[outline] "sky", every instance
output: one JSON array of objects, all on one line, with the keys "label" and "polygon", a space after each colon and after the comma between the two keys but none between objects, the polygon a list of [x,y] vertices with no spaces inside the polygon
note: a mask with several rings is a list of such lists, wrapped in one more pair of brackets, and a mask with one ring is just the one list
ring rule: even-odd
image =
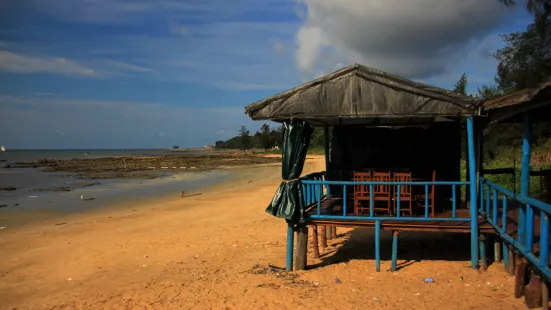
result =
[{"label": "sky", "polygon": [[245,106],[351,64],[358,63],[432,85],[450,89],[464,72],[468,77],[468,92],[473,93],[483,84],[492,83],[497,63],[489,55],[504,44],[498,35],[525,29],[531,18],[522,6],[508,8],[495,0],[194,0],[19,0],[0,1],[0,144],[9,149],[80,148],[140,148],[199,147],[235,136],[243,124],[254,133],[263,123],[251,121],[244,113]]}]

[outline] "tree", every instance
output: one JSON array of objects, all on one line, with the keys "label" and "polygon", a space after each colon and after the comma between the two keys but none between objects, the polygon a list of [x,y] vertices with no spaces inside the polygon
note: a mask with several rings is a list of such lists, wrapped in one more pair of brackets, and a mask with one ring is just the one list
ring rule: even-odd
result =
[{"label": "tree", "polygon": [[215,148],[225,148],[225,142],[220,140],[218,141],[216,141],[215,144]]},{"label": "tree", "polygon": [[[535,26],[536,31],[540,36],[545,37],[550,33],[550,29],[548,24],[551,13],[551,0],[525,0],[525,5],[528,12],[534,16]],[[517,0],[498,0],[508,6],[512,6],[516,5]]]},{"label": "tree", "polygon": [[493,99],[499,97],[503,95],[502,91],[499,89],[497,85],[487,85],[485,84],[478,88],[477,98],[487,100]]},{"label": "tree", "polygon": [[462,74],[462,75],[455,85],[454,89],[453,91],[460,94],[466,95],[467,81],[467,77],[465,73]]},{"label": "tree", "polygon": [[272,129],[270,133],[270,136],[272,140],[273,145],[281,147],[282,146],[283,138],[283,126],[281,125],[276,129]]},{"label": "tree", "polygon": [[268,124],[263,124],[261,128],[259,137],[262,147],[266,150],[270,149],[273,145],[272,138],[270,134],[270,128]]},{"label": "tree", "polygon": [[251,146],[251,140],[250,131],[246,128],[247,127],[242,125],[239,131],[240,143],[243,150],[248,150]]},{"label": "tree", "polygon": [[[525,31],[502,35],[502,37],[507,45],[492,55],[499,62],[497,71],[496,81],[499,87],[505,94],[525,88],[533,87],[540,82],[547,81],[551,76],[551,41],[549,36],[542,36],[537,33],[536,24],[532,23]],[[546,24],[551,25],[548,20]]]},{"label": "tree", "polygon": [[310,140],[310,146],[314,148],[317,147],[323,147],[324,145],[324,129],[320,127],[315,127]]}]

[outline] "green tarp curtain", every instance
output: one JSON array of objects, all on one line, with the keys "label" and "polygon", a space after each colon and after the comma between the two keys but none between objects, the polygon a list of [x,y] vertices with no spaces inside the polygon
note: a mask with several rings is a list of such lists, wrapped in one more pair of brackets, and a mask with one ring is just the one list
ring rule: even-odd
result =
[{"label": "green tarp curtain", "polygon": [[282,171],[282,179],[287,180],[281,183],[266,211],[267,212],[279,218],[284,218],[288,221],[295,223],[304,218],[304,205],[302,185],[299,179],[303,169],[307,151],[313,130],[313,127],[304,121],[297,121],[293,122],[283,122]]}]

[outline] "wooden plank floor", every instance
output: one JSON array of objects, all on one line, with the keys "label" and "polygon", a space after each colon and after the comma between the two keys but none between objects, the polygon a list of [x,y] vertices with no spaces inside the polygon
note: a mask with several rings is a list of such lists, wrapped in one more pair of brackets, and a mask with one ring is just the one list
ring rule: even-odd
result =
[{"label": "wooden plank floor", "polygon": [[[436,214],[435,218],[429,217],[435,220],[425,221],[381,221],[381,229],[388,230],[444,232],[449,232],[466,233],[470,232],[470,220],[442,221],[437,218],[448,218],[452,217],[452,210],[447,210]],[[344,217],[341,219],[310,219],[309,224],[314,225],[320,225],[348,227],[375,227],[375,220],[359,220],[347,219]],[[321,205],[320,214],[325,215],[343,215],[343,211],[342,200],[337,198],[324,200]],[[479,226],[480,232],[489,233],[494,233],[494,229],[481,217],[479,217]],[[456,212],[456,217],[467,218],[471,215],[468,209],[458,209]],[[353,203],[347,203],[347,216],[353,216]],[[317,206],[308,211],[309,216],[317,213]],[[424,217],[424,215],[418,215],[415,217]]]}]

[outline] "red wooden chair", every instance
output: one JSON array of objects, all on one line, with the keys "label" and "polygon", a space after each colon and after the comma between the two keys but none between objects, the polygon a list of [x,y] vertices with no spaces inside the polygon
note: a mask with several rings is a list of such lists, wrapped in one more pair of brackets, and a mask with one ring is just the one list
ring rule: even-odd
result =
[{"label": "red wooden chair", "polygon": [[[387,211],[389,215],[392,214],[392,205],[391,200],[392,202],[391,191],[391,185],[387,184],[381,184],[375,185],[373,187],[374,211],[382,210],[383,211]],[[373,172],[373,181],[378,182],[391,182],[391,172]],[[379,201],[387,202],[387,207],[380,207],[375,203]]]},{"label": "red wooden chair", "polygon": [[[362,201],[369,201],[370,198],[369,193],[370,185],[354,185],[354,215],[360,215],[365,208],[359,203]],[[353,181],[371,181],[372,179],[371,172],[358,172],[354,171]]]},{"label": "red wooden chair", "polygon": [[[399,185],[399,191],[400,195],[398,195],[398,185],[395,185],[393,193],[394,209],[397,213],[397,204],[400,200],[400,212],[408,211],[411,217],[413,214],[413,202],[414,198],[412,192],[412,184],[406,185]],[[411,172],[395,172],[394,175],[393,181],[398,182],[412,182],[412,176]],[[404,204],[401,202],[407,202]]]},{"label": "red wooden chair", "polygon": [[[431,211],[431,216],[435,218],[435,190],[436,186],[434,184],[430,186],[429,187],[428,199],[429,203],[429,208]],[[420,207],[425,207],[425,202],[427,197],[424,192],[423,194],[419,194],[415,195],[415,199]],[[434,169],[432,172],[432,182],[436,182],[436,172]],[[423,193],[425,189],[423,187]]]}]

